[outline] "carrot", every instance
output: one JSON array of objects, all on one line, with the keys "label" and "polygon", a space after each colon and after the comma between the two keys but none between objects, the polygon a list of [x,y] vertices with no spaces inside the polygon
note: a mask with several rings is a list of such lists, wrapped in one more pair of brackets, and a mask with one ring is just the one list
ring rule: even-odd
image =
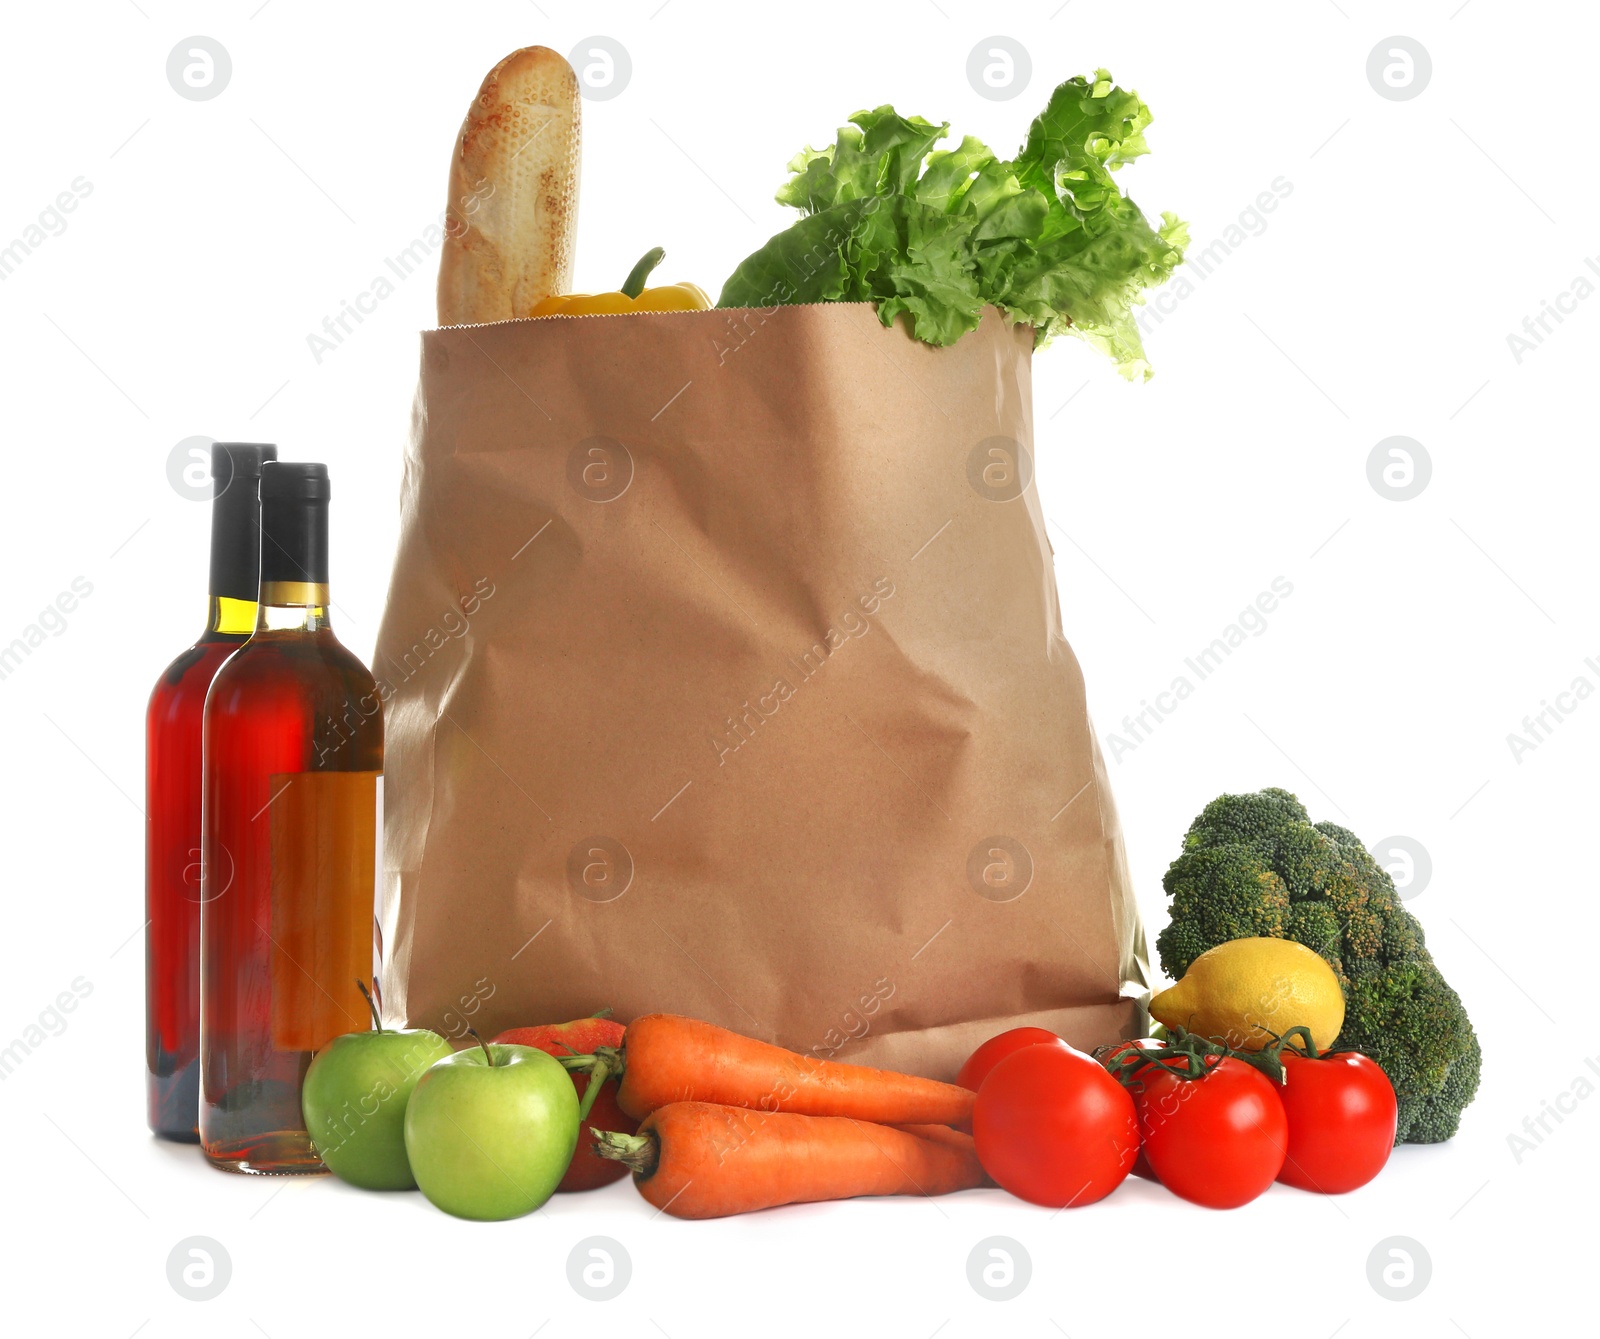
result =
[{"label": "carrot", "polygon": [[928,1079],[806,1056],[696,1020],[667,1014],[641,1016],[627,1026],[621,1060],[623,1076],[616,1097],[622,1110],[637,1120],[670,1103],[692,1101],[820,1116],[846,1117],[888,1125],[915,1124],[968,1125],[975,1095],[967,1089]]},{"label": "carrot", "polygon": [[974,1138],[972,1134],[945,1125],[912,1123],[899,1125],[894,1127],[904,1132],[958,1149],[968,1149],[974,1147]]},{"label": "carrot", "polygon": [[637,1134],[594,1130],[596,1153],[629,1166],[642,1196],[659,1210],[686,1219],[714,1218],[787,1204],[876,1195],[936,1195],[987,1184],[970,1138],[945,1128],[950,1140],[918,1137],[905,1131],[848,1118],[765,1111],[694,1101],[665,1104],[644,1119]]},{"label": "carrot", "polygon": [[[961,1152],[976,1159],[974,1137],[970,1132],[944,1125],[916,1124],[905,1124],[894,1127],[907,1133]],[[981,1184],[992,1187],[995,1183],[980,1166]]]}]

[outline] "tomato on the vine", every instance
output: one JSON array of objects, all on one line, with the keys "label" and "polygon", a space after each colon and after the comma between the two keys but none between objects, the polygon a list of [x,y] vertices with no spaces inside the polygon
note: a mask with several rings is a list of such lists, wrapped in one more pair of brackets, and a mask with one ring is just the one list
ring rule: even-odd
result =
[{"label": "tomato on the vine", "polygon": [[1025,1046],[1000,1060],[981,1083],[974,1106],[973,1131],[977,1154],[985,1171],[1000,1186],[1020,1198],[1051,1207],[1088,1204],[1102,1198],[1122,1184],[1140,1147],[1138,1126],[1131,1094],[1094,1059],[1062,1043]]},{"label": "tomato on the vine", "polygon": [[[1109,1068],[1118,1057],[1131,1052],[1147,1051],[1158,1047],[1162,1044],[1154,1038],[1135,1038],[1097,1048],[1094,1053],[1096,1059]],[[1141,1145],[1130,1174],[1153,1182],[1158,1179],[1150,1166],[1141,1138]]]},{"label": "tomato on the vine", "polygon": [[1231,1056],[1207,1056],[1202,1077],[1186,1078],[1172,1071],[1185,1063],[1171,1058],[1142,1065],[1131,1072],[1131,1086],[1146,1158],[1156,1178],[1176,1195],[1206,1207],[1231,1208],[1245,1204],[1268,1189],[1283,1168],[1289,1136],[1288,1120],[1276,1084],[1250,1065]]},{"label": "tomato on the vine", "polygon": [[1056,1034],[1042,1028],[1028,1026],[1011,1029],[987,1040],[976,1049],[964,1064],[956,1080],[957,1085],[976,1092],[990,1071],[1004,1058],[1028,1046],[1044,1044],[1061,1046],[1067,1044]]},{"label": "tomato on the vine", "polygon": [[1344,1193],[1368,1183],[1384,1167],[1393,1148],[1397,1124],[1397,1101],[1390,1079],[1372,1059],[1356,1052],[1340,1052],[1314,1059],[1285,1046],[1280,1053],[1285,1079],[1278,1092],[1288,1119],[1288,1152],[1277,1180],[1303,1189],[1330,1194]]}]

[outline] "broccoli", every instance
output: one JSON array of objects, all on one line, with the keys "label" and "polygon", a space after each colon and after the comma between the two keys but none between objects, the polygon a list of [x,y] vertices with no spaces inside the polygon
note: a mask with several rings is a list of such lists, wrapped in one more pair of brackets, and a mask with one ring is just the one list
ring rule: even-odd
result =
[{"label": "broccoli", "polygon": [[1454,1136],[1462,1111],[1477,1093],[1482,1052],[1461,1000],[1444,979],[1428,951],[1421,926],[1401,902],[1392,881],[1353,833],[1333,823],[1312,823],[1296,796],[1274,787],[1254,794],[1222,796],[1208,804],[1186,833],[1183,851],[1164,876],[1172,920],[1156,939],[1163,970],[1176,981],[1197,955],[1221,943],[1239,937],[1293,938],[1323,956],[1335,970],[1346,998],[1346,1017],[1337,1047],[1362,1051],[1382,1067],[1395,1087],[1399,1106],[1397,1142],[1432,1143]]}]

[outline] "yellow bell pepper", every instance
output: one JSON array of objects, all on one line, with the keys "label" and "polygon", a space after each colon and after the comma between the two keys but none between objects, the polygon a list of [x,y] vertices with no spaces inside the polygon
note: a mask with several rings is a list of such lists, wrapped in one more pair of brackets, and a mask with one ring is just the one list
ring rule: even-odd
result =
[{"label": "yellow bell pepper", "polygon": [[708,295],[693,282],[646,288],[644,282],[665,256],[664,248],[656,247],[643,256],[618,291],[595,294],[550,295],[537,303],[529,313],[530,317],[562,315],[619,314],[646,311],[678,311],[709,310],[712,305]]}]

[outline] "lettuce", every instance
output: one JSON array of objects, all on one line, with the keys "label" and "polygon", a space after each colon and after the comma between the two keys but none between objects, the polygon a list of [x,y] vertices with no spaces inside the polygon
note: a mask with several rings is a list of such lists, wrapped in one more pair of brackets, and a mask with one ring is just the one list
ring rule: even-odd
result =
[{"label": "lettuce", "polygon": [[798,208],[804,217],[741,262],[722,288],[719,307],[754,307],[830,301],[871,301],[885,326],[904,314],[916,338],[946,346],[976,326],[986,303],[1034,328],[1036,346],[1070,332],[1109,355],[1129,379],[1151,375],[1132,312],[1144,289],[1164,283],[1183,259],[1187,227],[1169,212],[1154,229],[1112,175],[1147,149],[1143,133],[1152,115],[1136,94],[1115,87],[1107,70],[1058,85],[1014,160],[1000,161],[984,143],[968,135],[956,148],[935,149],[950,127],[900,115],[888,106],[854,114],[829,148],[804,150],[789,163],[790,178],[777,193],[778,202]]}]

